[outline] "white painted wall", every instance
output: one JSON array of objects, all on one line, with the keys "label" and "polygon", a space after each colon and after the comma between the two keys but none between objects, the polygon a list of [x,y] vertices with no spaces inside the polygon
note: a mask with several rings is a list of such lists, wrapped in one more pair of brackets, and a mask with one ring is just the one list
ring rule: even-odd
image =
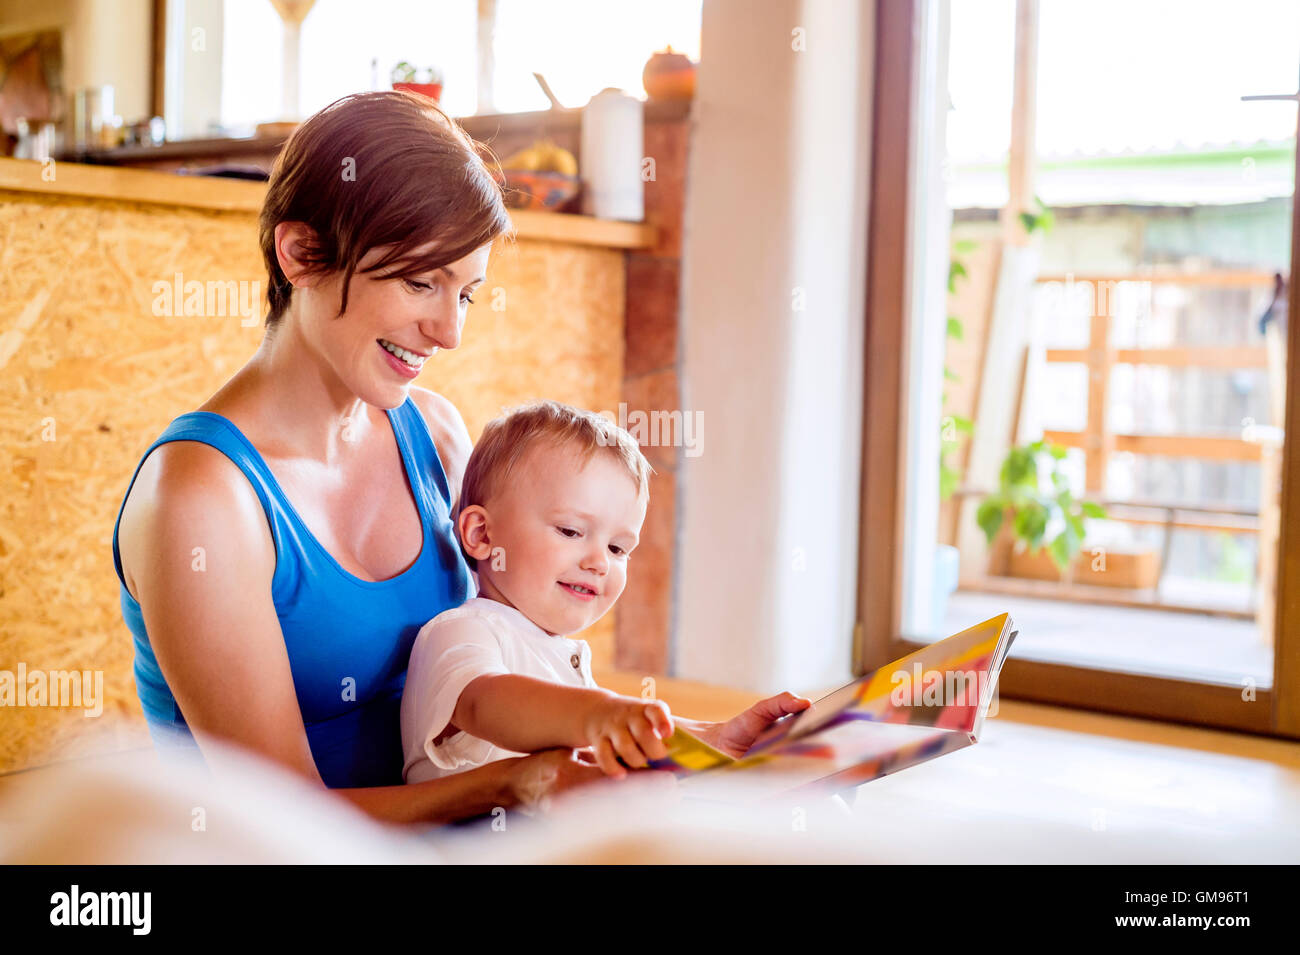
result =
[{"label": "white painted wall", "polygon": [[165,72],[166,76],[165,117],[168,139],[207,138],[221,133],[224,43],[224,0],[168,0],[165,46]]},{"label": "white painted wall", "polygon": [[[673,672],[683,677],[762,691],[816,691],[848,678],[856,595],[866,237],[875,0],[706,0],[684,227],[682,306],[682,388],[684,409],[704,413],[704,453],[682,459],[680,565]],[[792,50],[792,31],[802,27],[806,51]],[[796,289],[804,290],[804,311],[796,310]]]}]

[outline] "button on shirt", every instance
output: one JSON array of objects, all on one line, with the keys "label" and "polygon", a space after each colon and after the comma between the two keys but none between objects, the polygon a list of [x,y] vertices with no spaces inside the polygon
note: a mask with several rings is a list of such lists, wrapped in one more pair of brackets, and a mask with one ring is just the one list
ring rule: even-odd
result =
[{"label": "button on shirt", "polygon": [[474,597],[455,609],[443,612],[422,627],[412,648],[401,706],[401,726],[404,757],[403,779],[410,784],[472,769],[494,760],[521,755],[459,730],[435,745],[450,722],[460,695],[474,678],[492,674],[516,674],[576,687],[599,688],[591,674],[591,654],[588,642],[546,633],[517,609],[485,597]]}]

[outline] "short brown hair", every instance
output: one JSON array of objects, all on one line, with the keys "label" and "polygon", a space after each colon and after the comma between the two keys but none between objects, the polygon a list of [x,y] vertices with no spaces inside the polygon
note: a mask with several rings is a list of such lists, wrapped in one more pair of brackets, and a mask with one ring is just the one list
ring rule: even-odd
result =
[{"label": "short brown hair", "polygon": [[[346,95],[312,116],[295,130],[274,163],[259,221],[259,240],[268,275],[266,328],[276,328],[288,305],[293,288],[280,267],[275,250],[275,227],[282,222],[303,222],[315,235],[305,243],[304,257],[311,272],[344,272],[339,316],[347,309],[348,285],[360,261],[371,248],[393,245],[391,250],[363,272],[395,267],[383,277],[412,277],[448,265],[513,230],[500,185],[482,157],[488,156],[501,175],[489,148],[474,141],[432,98],[403,91],[381,91]],[[414,250],[432,242],[432,252],[414,258]]]},{"label": "short brown hair", "polygon": [[[551,400],[540,400],[512,409],[487,424],[467,463],[454,519],[457,524],[460,513],[469,506],[485,504],[500,487],[530,447],[540,441],[549,442],[552,446],[573,448],[584,466],[598,450],[609,454],[622,463],[635,484],[640,500],[649,496],[649,475],[655,472],[630,434],[600,414]],[[464,554],[471,566],[477,568],[476,559]]]}]

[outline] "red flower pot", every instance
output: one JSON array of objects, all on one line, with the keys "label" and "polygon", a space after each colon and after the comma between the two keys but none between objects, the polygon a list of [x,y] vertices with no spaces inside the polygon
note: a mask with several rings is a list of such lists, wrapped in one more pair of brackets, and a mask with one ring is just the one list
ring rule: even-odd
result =
[{"label": "red flower pot", "polygon": [[435,102],[439,102],[443,84],[439,83],[430,84],[424,83],[418,83],[396,82],[392,84],[394,90],[402,90],[419,94],[432,98]]}]

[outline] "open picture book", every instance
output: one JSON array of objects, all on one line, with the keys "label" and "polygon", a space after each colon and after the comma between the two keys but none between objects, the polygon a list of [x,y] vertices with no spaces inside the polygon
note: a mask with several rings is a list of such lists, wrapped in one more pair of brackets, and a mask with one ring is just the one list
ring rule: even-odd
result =
[{"label": "open picture book", "polygon": [[683,791],[726,798],[757,798],[786,794],[831,795],[978,742],[984,719],[995,700],[997,677],[1017,631],[1009,614],[1002,614],[890,663],[819,699],[808,709],[776,721],[739,760],[728,757],[679,727],[668,741],[669,755],[651,766],[676,772]]}]

